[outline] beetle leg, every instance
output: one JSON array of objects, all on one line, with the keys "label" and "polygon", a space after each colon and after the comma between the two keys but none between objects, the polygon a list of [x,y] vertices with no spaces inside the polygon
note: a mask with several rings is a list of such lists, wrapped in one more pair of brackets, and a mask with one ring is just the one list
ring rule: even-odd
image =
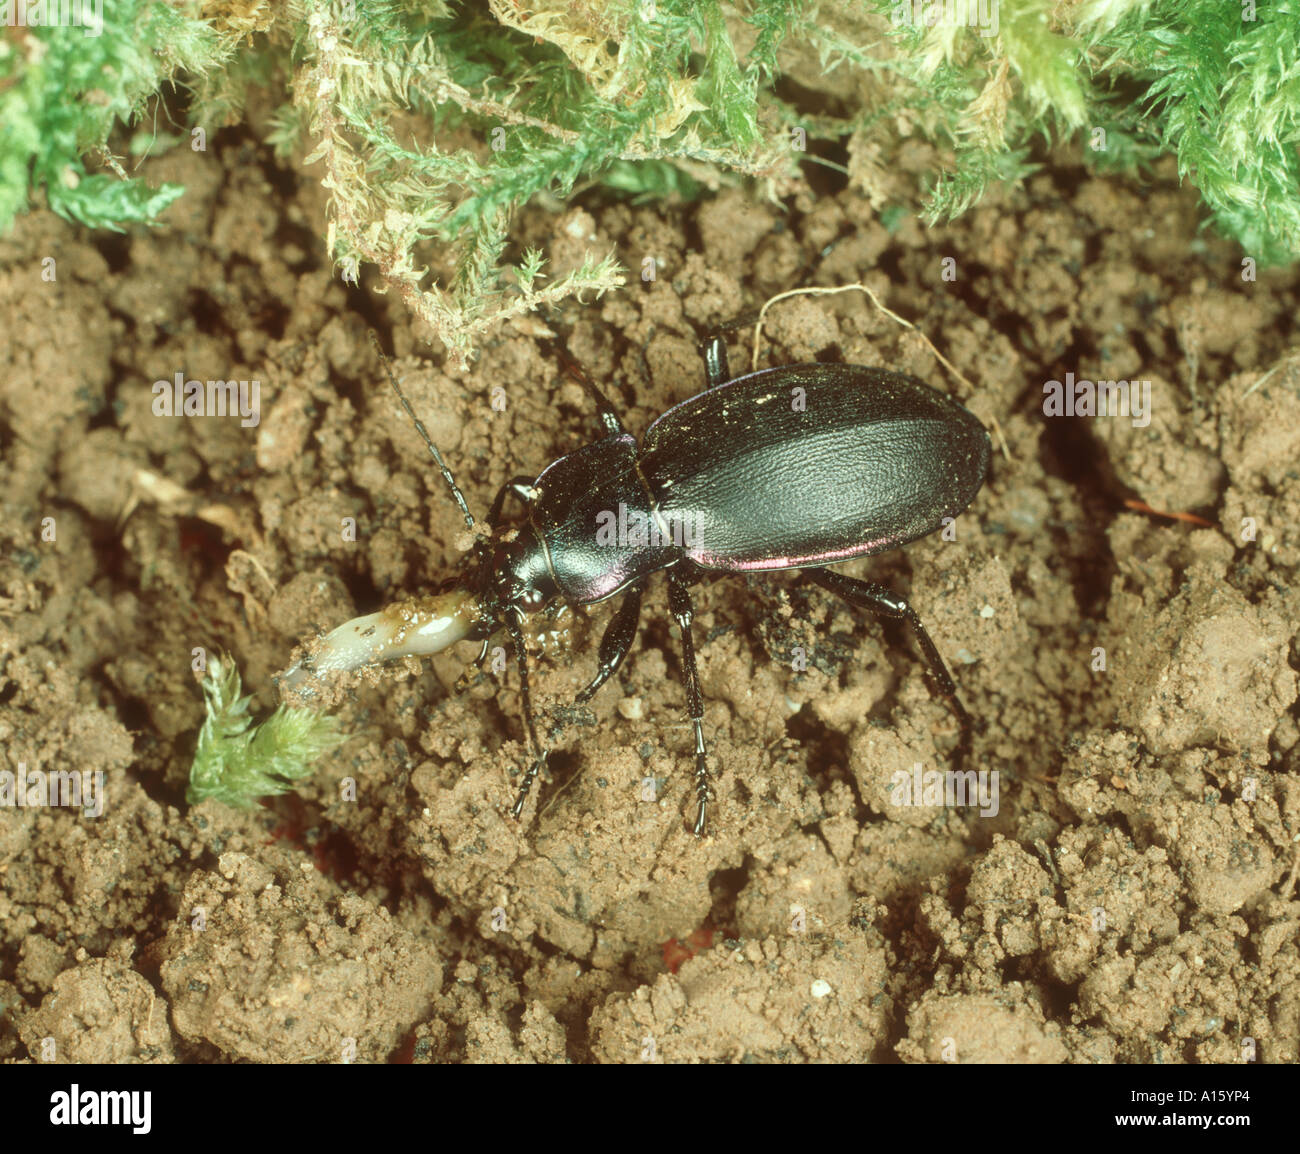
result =
[{"label": "beetle leg", "polygon": [[[620,668],[634,641],[639,620],[644,581],[631,585],[606,630],[599,649],[599,669],[595,677],[574,699],[577,704],[585,703]],[[526,773],[512,810],[513,817],[521,817],[527,797],[538,775],[546,763],[551,747],[564,731],[564,721],[555,722],[548,728],[545,749],[539,746],[534,730],[525,662],[527,653],[520,657],[519,641],[515,641],[515,648],[520,667],[524,706],[532,744],[539,749],[536,758]]]},{"label": "beetle leg", "polygon": [[546,342],[563,367],[586,391],[596,405],[598,416],[607,434],[611,436],[624,436],[627,431],[621,419],[611,403],[567,350],[557,343]]},{"label": "beetle leg", "polygon": [[696,658],[691,629],[693,609],[687,581],[676,569],[668,569],[670,610],[681,631],[683,677],[689,714],[694,729],[696,758],[695,781],[697,808],[693,831],[697,838],[705,834],[707,803],[712,798],[703,731],[703,701],[699,686]]},{"label": "beetle leg", "polygon": [[513,644],[520,678],[521,700],[529,741],[535,753],[535,758],[526,772],[511,812],[516,819],[520,819],[529,793],[538,775],[545,766],[549,751],[543,748],[538,740],[534,720],[527,663],[527,650],[522,625],[522,614],[516,610],[506,615],[505,624]]},{"label": "beetle leg", "polygon": [[482,642],[480,653],[473,663],[462,671],[454,687],[456,693],[460,693],[467,689],[473,676],[480,672],[489,652],[489,639],[485,638]]},{"label": "beetle leg", "polygon": [[599,649],[599,667],[596,676],[576,697],[576,703],[585,703],[620,667],[627,655],[635,638],[640,615],[644,581],[639,581],[629,587],[616,613],[605,630]]},{"label": "beetle leg", "polygon": [[489,513],[488,524],[495,529],[497,525],[507,497],[513,495],[526,505],[530,503],[529,493],[532,489],[534,479],[526,476],[517,476],[507,481],[499,491],[494,500]]},{"label": "beetle leg", "polygon": [[906,600],[884,586],[850,577],[825,568],[806,568],[801,571],[811,580],[854,606],[868,610],[878,615],[908,621],[915,633],[925,659],[942,695],[956,714],[959,724],[959,740],[955,758],[959,764],[965,761],[971,745],[971,720],[957,696],[955,684],[942,658],[916,612]]},{"label": "beetle leg", "polygon": [[705,362],[707,389],[713,389],[731,380],[728,362],[728,357],[725,343],[720,335],[714,334],[708,338],[706,342],[699,347]]}]

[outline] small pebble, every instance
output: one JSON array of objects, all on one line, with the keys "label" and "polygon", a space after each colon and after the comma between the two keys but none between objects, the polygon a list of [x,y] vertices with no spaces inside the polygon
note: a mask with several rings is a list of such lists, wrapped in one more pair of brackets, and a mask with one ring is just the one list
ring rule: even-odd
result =
[{"label": "small pebble", "polygon": [[813,980],[811,987],[811,993],[814,998],[823,998],[831,994],[832,988],[829,983],[822,979]]}]

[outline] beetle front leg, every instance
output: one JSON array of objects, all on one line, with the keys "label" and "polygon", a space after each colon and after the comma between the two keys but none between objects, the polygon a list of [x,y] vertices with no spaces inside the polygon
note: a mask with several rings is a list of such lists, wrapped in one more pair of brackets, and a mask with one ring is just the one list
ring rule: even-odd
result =
[{"label": "beetle front leg", "polygon": [[696,761],[695,780],[697,808],[693,831],[697,838],[704,836],[707,820],[707,803],[712,797],[707,764],[707,756],[703,733],[703,700],[699,685],[697,665],[691,629],[693,609],[687,582],[675,569],[668,569],[670,610],[681,632],[683,674],[689,715],[694,728]]},{"label": "beetle front leg", "polygon": [[865,609],[881,616],[907,620],[913,629],[935,682],[956,715],[959,723],[959,740],[955,758],[959,765],[965,761],[971,746],[971,719],[957,696],[955,684],[942,658],[919,617],[907,601],[884,586],[850,577],[824,568],[807,568],[802,571],[807,578],[854,606]]},{"label": "beetle front leg", "polygon": [[475,676],[480,673],[483,665],[488,655],[490,639],[485,638],[482,642],[480,653],[473,663],[462,671],[455,684],[454,690],[458,694],[466,690]]},{"label": "beetle front leg", "polygon": [[[607,627],[599,647],[599,668],[595,678],[574,698],[577,704],[585,703],[622,665],[634,641],[639,621],[644,580],[630,586],[615,615]],[[547,733],[546,747],[539,745],[534,728],[526,663],[526,648],[521,650],[523,635],[519,623],[512,617],[508,623],[520,670],[523,703],[531,741],[537,751],[536,758],[526,773],[512,810],[513,817],[521,817],[527,797],[537,777],[546,764],[550,748],[564,730],[563,722],[553,724]]]},{"label": "beetle front leg", "polygon": [[522,614],[517,609],[506,616],[505,624],[512,641],[520,678],[521,700],[528,738],[536,757],[525,774],[511,812],[516,819],[521,818],[529,794],[537,777],[545,766],[549,751],[541,746],[536,733],[532,706],[527,661],[527,648],[522,626]]},{"label": "beetle front leg", "polygon": [[489,513],[488,524],[493,528],[497,527],[506,499],[510,496],[515,496],[520,502],[526,506],[532,501],[530,495],[534,478],[523,476],[518,476],[506,482],[499,491],[494,500]]}]

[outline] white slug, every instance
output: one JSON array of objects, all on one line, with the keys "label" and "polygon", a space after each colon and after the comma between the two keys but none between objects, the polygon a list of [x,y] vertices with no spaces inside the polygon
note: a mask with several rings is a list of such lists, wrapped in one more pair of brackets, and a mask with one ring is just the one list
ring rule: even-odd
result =
[{"label": "white slug", "polygon": [[388,606],[378,612],[353,619],[340,625],[327,635],[316,650],[288,669],[279,680],[282,688],[295,689],[303,687],[310,679],[327,673],[355,670],[371,664],[406,656],[427,656],[441,651],[467,636],[478,622],[480,615],[477,602],[463,590],[418,598]]}]

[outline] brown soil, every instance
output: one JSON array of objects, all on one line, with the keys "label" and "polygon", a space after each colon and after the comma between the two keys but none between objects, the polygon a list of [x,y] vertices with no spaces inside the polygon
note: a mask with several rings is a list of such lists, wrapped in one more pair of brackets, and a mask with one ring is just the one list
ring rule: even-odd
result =
[{"label": "brown soil", "polygon": [[[452,692],[473,648],[402,664],[344,693],[337,713],[351,738],[298,793],[248,813],[182,801],[202,707],[191,651],[231,651],[263,710],[275,704],[271,678],[313,632],[434,585],[465,545],[462,525],[365,339],[373,324],[397,350],[404,386],[479,512],[501,485],[596,436],[587,398],[538,347],[536,321],[501,332],[466,373],[430,350],[392,299],[339,285],[314,238],[324,201],[309,181],[288,202],[246,148],[159,158],[149,175],[189,186],[163,229],[122,238],[89,236],[37,211],[0,244],[0,541],[0,765],[104,771],[108,803],[99,819],[60,810],[0,809],[0,1059],[121,1061],[666,1061],[733,1060],[1295,1061],[1300,1055],[1300,778],[1292,627],[1300,613],[1300,297],[1293,271],[1242,279],[1241,254],[1197,228],[1195,200],[1166,170],[1149,190],[1063,166],[935,231],[906,218],[891,231],[852,189],[775,207],[734,191],[681,209],[599,206],[522,216],[514,240],[547,248],[559,274],[594,240],[636,271],[653,255],[659,277],[549,320],[638,431],[703,382],[696,335],[793,286],[865,283],[933,339],[974,387],[948,376],[922,342],[855,293],[788,300],[768,315],[764,363],[829,359],[905,370],[951,392],[1006,435],[990,479],[955,533],[844,567],[912,597],[980,722],[972,766],[1000,774],[999,812],[891,804],[896,772],[946,767],[956,731],[906,632],[861,616],[789,574],[696,587],[696,633],[718,797],[709,839],[691,838],[691,741],[663,581],[651,585],[638,648],[563,741],[520,826],[507,813],[526,756],[513,669]],[[176,374],[261,380],[262,422],[154,417],[151,383]],[[1152,422],[1043,416],[1042,383],[1069,373],[1151,380]],[[592,674],[605,605],[553,623],[533,681],[542,707],[562,706]],[[1213,528],[1125,507],[1125,499],[1211,521]],[[733,368],[748,362],[748,329],[730,343]]]}]

